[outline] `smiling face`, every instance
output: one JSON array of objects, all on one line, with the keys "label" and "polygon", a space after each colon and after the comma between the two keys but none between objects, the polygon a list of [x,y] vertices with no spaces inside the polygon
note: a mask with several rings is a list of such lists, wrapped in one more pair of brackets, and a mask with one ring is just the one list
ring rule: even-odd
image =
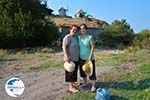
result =
[{"label": "smiling face", "polygon": [[78,30],[78,27],[76,26],[72,26],[70,29],[70,34],[74,36],[75,36]]},{"label": "smiling face", "polygon": [[84,24],[80,26],[80,31],[83,35],[87,33],[87,29],[86,24],[85,26]]}]

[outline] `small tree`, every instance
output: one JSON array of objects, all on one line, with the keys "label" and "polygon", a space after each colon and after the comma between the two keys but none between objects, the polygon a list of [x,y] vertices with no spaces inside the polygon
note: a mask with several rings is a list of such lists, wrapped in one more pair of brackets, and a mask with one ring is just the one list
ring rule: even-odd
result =
[{"label": "small tree", "polygon": [[150,30],[146,29],[142,31],[137,34],[134,39],[133,44],[135,46],[139,46],[137,47],[143,48],[150,49]]},{"label": "small tree", "polygon": [[110,25],[105,26],[104,31],[100,33],[99,38],[99,42],[100,46],[110,48],[123,48],[131,44],[133,39],[133,31],[130,27],[130,25],[125,21],[127,20],[122,19],[124,20],[118,21],[120,20],[116,20]]}]

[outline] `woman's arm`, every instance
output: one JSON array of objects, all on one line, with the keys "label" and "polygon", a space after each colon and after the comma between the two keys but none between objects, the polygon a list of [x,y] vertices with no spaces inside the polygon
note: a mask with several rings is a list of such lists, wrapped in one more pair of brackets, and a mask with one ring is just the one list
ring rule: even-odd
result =
[{"label": "woman's arm", "polygon": [[64,57],[65,61],[70,62],[71,61],[68,55],[67,51],[67,47],[65,45],[64,47],[64,51],[63,49],[64,53]]},{"label": "woman's arm", "polygon": [[93,59],[92,58],[92,57],[94,50],[95,46],[93,36],[90,43],[91,47],[91,49],[90,53],[88,61],[89,60]]},{"label": "woman's arm", "polygon": [[70,62],[71,61],[69,57],[68,53],[67,49],[68,51],[68,42],[67,38],[64,38],[63,43],[63,47],[62,45],[64,56],[64,60],[68,62]]}]

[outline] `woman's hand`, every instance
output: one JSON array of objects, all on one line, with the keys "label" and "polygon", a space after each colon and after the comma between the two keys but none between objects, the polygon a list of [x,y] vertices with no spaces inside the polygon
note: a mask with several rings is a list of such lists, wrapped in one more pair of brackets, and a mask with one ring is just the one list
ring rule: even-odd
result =
[{"label": "woman's hand", "polygon": [[71,59],[70,58],[66,58],[66,60],[69,64],[71,61]]},{"label": "woman's hand", "polygon": [[71,60],[70,58],[66,53],[64,56],[65,58],[65,62],[66,60],[69,64]]}]

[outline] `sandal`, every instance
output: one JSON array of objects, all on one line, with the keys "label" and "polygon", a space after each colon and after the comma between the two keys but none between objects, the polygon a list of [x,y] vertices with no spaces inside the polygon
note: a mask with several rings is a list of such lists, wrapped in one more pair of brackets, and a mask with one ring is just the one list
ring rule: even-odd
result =
[{"label": "sandal", "polygon": [[71,93],[75,93],[79,92],[79,90],[74,88],[69,90]]},{"label": "sandal", "polygon": [[74,88],[79,89],[79,84],[77,83],[73,83]]}]

